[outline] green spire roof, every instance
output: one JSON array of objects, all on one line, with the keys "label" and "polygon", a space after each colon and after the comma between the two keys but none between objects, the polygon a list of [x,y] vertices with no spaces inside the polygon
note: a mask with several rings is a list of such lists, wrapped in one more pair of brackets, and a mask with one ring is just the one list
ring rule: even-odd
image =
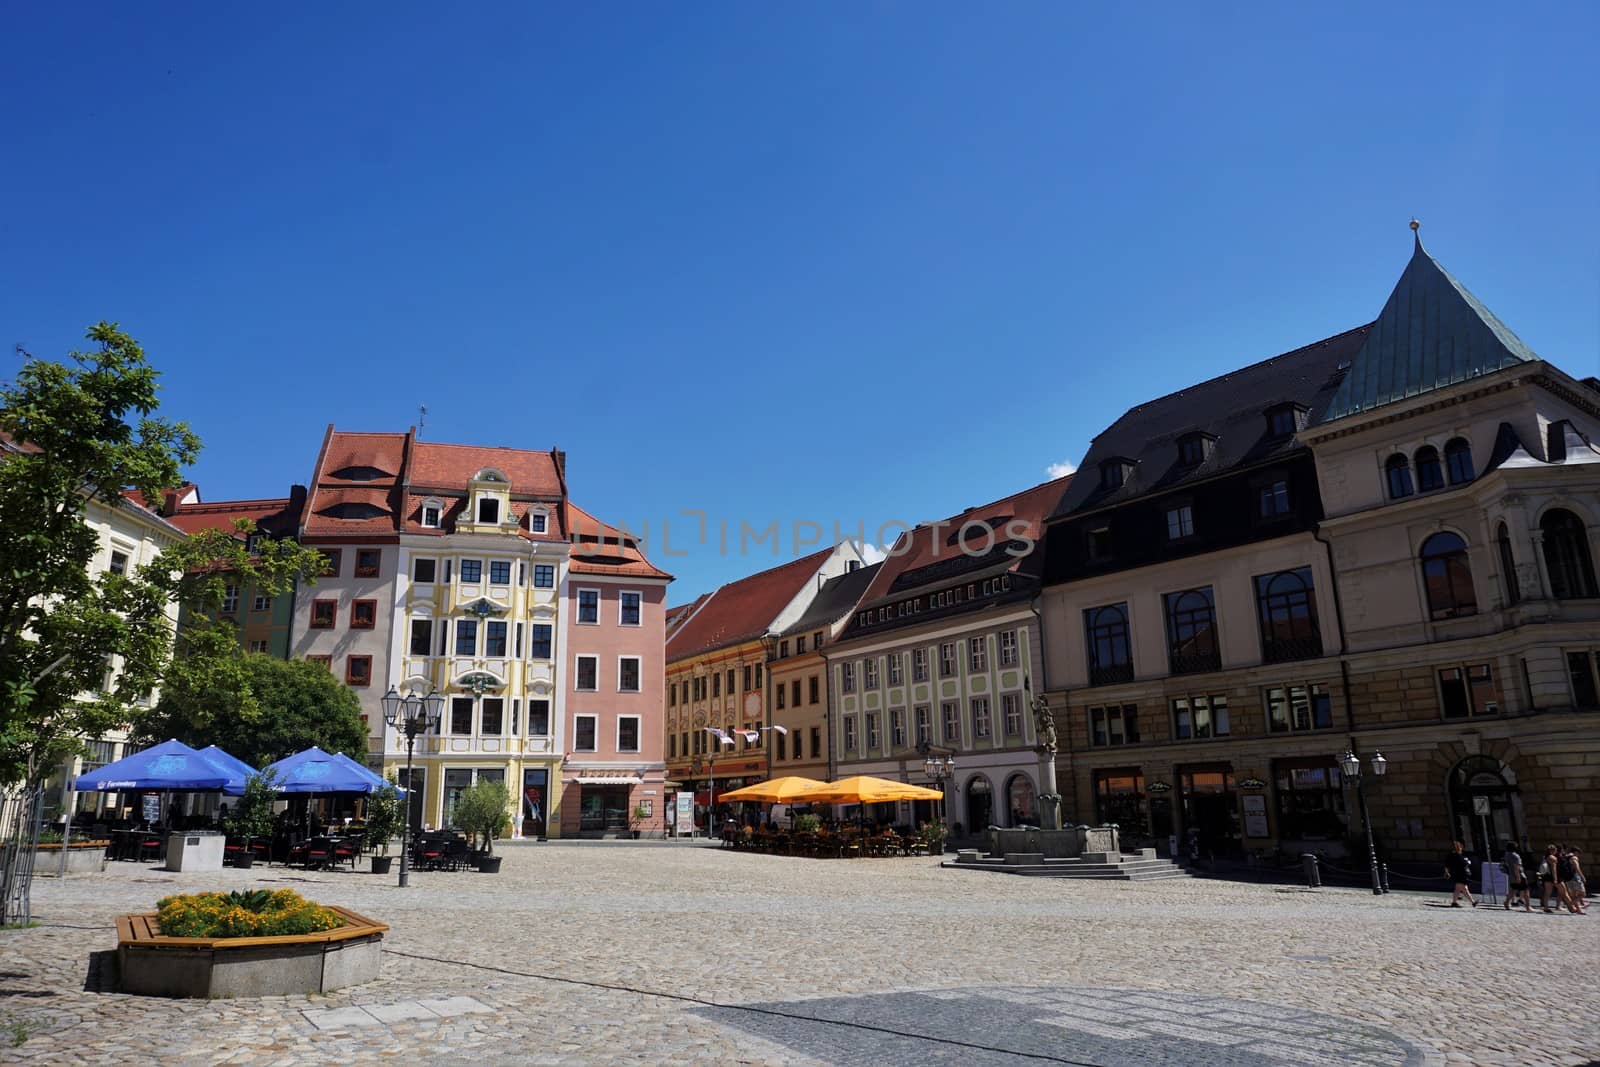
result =
[{"label": "green spire roof", "polygon": [[1378,407],[1539,358],[1490,311],[1426,252],[1417,236],[1413,256],[1321,420],[1325,422]]}]

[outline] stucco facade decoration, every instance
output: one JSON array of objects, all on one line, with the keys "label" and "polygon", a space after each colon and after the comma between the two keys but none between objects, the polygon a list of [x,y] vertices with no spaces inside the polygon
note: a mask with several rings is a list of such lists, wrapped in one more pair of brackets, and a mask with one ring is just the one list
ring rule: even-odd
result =
[{"label": "stucco facade decoration", "polygon": [[[1043,521],[1073,480],[1069,475],[903,533],[856,606],[839,638],[827,651],[835,772],[840,776],[869,774],[945,790],[944,804],[903,802],[872,813],[873,817],[908,825],[943,816],[957,837],[980,835],[990,826],[1039,825],[1040,755],[1030,700],[1043,683],[1040,625],[1033,604],[1041,578]],[[923,762],[928,754],[953,755],[957,765],[953,779],[930,782]]]},{"label": "stucco facade decoration", "polygon": [[[773,772],[771,757],[774,732],[767,680],[768,641],[803,617],[827,581],[864,565],[858,545],[846,542],[720,587],[695,603],[673,610],[674,622],[666,647],[665,729],[668,779],[695,793],[696,822],[703,830],[714,794],[767,779]],[[725,742],[707,729],[721,730]]]}]

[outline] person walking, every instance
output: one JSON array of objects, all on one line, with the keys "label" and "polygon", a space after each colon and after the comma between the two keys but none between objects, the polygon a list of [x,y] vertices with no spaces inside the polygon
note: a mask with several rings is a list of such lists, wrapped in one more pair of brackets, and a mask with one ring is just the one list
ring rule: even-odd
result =
[{"label": "person walking", "polygon": [[1516,849],[1515,842],[1507,840],[1501,861],[1507,876],[1507,889],[1504,906],[1505,910],[1511,910],[1513,902],[1519,895],[1525,911],[1531,913],[1531,905],[1529,884],[1520,853]]},{"label": "person walking", "polygon": [[1553,895],[1557,895],[1556,887],[1557,847],[1552,844],[1547,846],[1537,872],[1540,881],[1542,910],[1546,913],[1551,913],[1550,900]]},{"label": "person walking", "polygon": [[1557,877],[1558,885],[1570,912],[1576,915],[1586,914],[1586,886],[1582,875],[1578,849],[1563,846],[1559,855],[1557,867]]},{"label": "person walking", "polygon": [[1476,907],[1477,903],[1470,891],[1470,881],[1471,867],[1470,858],[1465,854],[1463,841],[1457,840],[1452,843],[1451,852],[1447,854],[1445,861],[1445,869],[1453,884],[1451,907],[1460,907],[1460,899],[1464,896],[1471,906]]}]

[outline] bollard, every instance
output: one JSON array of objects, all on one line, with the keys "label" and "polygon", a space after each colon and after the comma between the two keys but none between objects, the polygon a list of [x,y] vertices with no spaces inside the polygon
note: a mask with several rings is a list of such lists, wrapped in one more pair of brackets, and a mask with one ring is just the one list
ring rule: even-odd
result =
[{"label": "bollard", "polygon": [[1380,881],[1382,892],[1386,894],[1390,892],[1389,877],[1386,862],[1380,865]]},{"label": "bollard", "polygon": [[1317,888],[1321,886],[1321,882],[1317,856],[1311,853],[1303,853],[1302,858],[1305,878],[1309,888]]}]

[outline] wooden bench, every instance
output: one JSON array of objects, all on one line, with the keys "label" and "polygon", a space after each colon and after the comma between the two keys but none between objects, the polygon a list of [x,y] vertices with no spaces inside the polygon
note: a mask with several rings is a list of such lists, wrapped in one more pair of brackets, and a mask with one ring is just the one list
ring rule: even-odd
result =
[{"label": "wooden bench", "polygon": [[133,945],[158,945],[166,947],[199,949],[234,948],[294,944],[323,943],[346,940],[389,931],[389,926],[337,905],[322,905],[345,919],[345,925],[329,930],[305,934],[234,938],[202,938],[166,936],[159,933],[156,913],[125,914],[117,917],[118,948]]}]

